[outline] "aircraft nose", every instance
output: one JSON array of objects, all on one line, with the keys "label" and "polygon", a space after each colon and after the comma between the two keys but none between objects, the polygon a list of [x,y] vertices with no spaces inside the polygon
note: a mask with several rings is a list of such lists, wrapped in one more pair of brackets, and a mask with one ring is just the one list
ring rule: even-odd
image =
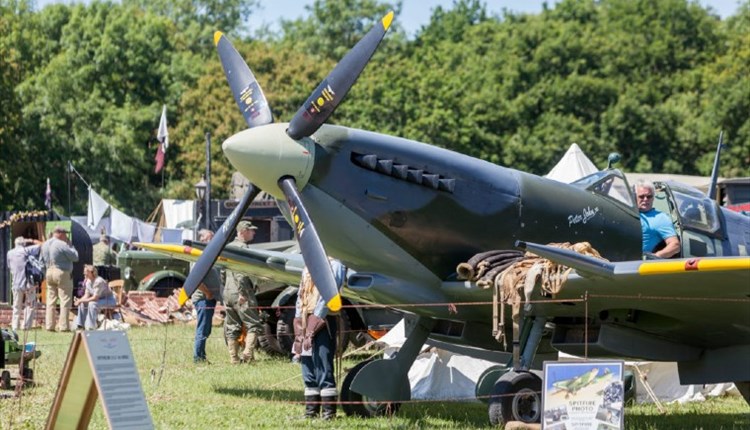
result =
[{"label": "aircraft nose", "polygon": [[277,198],[285,199],[284,193],[278,186],[278,180],[285,176],[291,176],[295,178],[298,188],[302,189],[309,179],[314,163],[314,142],[308,138],[304,138],[297,141],[289,137],[286,133],[287,123],[276,123],[245,130],[232,136],[223,142],[222,149],[233,166],[255,185]]}]

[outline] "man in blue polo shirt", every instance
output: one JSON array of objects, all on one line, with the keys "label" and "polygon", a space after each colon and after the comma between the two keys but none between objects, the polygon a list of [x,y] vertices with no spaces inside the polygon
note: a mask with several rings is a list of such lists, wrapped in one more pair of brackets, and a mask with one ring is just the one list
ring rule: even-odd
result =
[{"label": "man in blue polo shirt", "polygon": [[[634,188],[641,220],[643,244],[643,253],[652,253],[656,256],[662,258],[669,258],[680,252],[680,242],[671,220],[668,215],[653,208],[653,204],[655,192],[655,186],[649,181],[642,180],[637,182]],[[662,240],[667,244],[657,252],[653,250]]]}]

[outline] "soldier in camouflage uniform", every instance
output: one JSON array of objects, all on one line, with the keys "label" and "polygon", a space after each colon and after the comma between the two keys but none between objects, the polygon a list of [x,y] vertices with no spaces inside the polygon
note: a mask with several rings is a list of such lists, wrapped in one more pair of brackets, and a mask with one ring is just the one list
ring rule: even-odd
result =
[{"label": "soldier in camouflage uniform", "polygon": [[[256,288],[249,276],[244,274],[226,270],[226,278],[223,296],[226,309],[225,327],[225,334],[229,351],[231,363],[250,362],[254,360],[254,350],[257,337],[263,330],[256,297]],[[241,221],[237,227],[237,238],[228,245],[240,247],[247,247],[254,237],[257,227],[248,221]],[[245,346],[240,358],[239,351],[239,339],[241,335],[243,324],[246,330]]]}]

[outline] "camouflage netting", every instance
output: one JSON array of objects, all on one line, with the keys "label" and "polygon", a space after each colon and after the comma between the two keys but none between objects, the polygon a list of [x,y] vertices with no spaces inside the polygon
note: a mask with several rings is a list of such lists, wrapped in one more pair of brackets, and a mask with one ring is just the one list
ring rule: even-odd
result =
[{"label": "camouflage netting", "polygon": [[[518,324],[522,293],[526,304],[529,300],[535,285],[540,282],[543,295],[554,297],[561,289],[572,269],[529,252],[524,253],[511,250],[498,250],[477,254],[467,262],[458,264],[457,268],[458,278],[473,281],[478,287],[486,289],[494,287],[493,298],[493,335],[499,341],[505,340],[504,319],[504,305],[510,305],[512,309],[512,318],[515,327]],[[573,244],[566,243],[550,243],[549,246],[570,250],[588,256],[603,259],[599,253],[587,241]]]}]

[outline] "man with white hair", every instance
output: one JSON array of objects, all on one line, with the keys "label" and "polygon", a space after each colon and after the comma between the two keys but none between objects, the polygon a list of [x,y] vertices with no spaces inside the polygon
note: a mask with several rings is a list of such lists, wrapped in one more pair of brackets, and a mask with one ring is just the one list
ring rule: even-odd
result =
[{"label": "man with white hair", "polygon": [[[635,184],[634,189],[642,227],[643,243],[643,253],[653,253],[656,257],[669,258],[680,252],[680,241],[669,216],[653,208],[655,192],[655,186],[651,181],[641,180]],[[663,240],[666,244],[663,248],[656,250],[655,249]]]},{"label": "man with white hair", "polygon": [[32,328],[36,301],[36,285],[30,282],[26,275],[26,263],[30,255],[37,257],[40,249],[41,241],[29,239],[19,236],[14,241],[15,247],[7,252],[7,261],[12,279],[13,306],[11,326],[12,330],[17,330],[21,329],[20,319],[23,311],[23,329],[26,330]]}]

